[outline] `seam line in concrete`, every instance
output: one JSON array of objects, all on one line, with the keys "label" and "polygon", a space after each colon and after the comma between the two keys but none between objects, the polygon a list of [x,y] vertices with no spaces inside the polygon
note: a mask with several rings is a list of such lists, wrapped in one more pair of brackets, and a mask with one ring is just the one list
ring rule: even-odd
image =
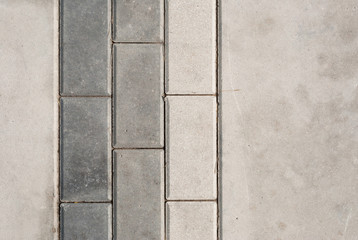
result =
[{"label": "seam line in concrete", "polygon": [[219,120],[220,122],[219,114],[219,110],[220,106],[219,101],[219,51],[219,9],[220,5],[219,4],[220,0],[216,0],[215,18],[216,24],[216,40],[215,38],[216,46],[216,67],[215,65],[216,75],[216,191],[217,189],[216,198],[217,196],[216,201],[217,205],[216,209],[217,213],[216,216],[217,236],[217,240],[221,239],[220,238],[220,220],[219,222],[220,217],[219,196],[220,196],[219,181],[220,176],[219,172],[220,166],[219,160],[220,161],[220,155],[219,149],[220,145],[219,138]]},{"label": "seam line in concrete", "polygon": [[166,98],[168,95],[168,97],[172,96],[179,97],[189,97],[194,96],[192,97],[205,96],[203,97],[208,96],[214,96],[214,97],[218,95],[216,94],[166,94]]},{"label": "seam line in concrete", "polygon": [[217,199],[169,199],[171,200],[166,200],[166,202],[217,202]]},{"label": "seam line in concrete", "polygon": [[163,209],[164,207],[162,219],[163,217],[163,222],[164,240],[167,240],[167,218],[166,220],[167,212],[167,162],[166,141],[167,136],[166,132],[167,124],[166,108],[165,104],[166,104],[165,100],[166,94],[166,68],[167,62],[166,64],[167,58],[166,59],[167,40],[166,42],[167,36],[166,38],[167,32],[166,28],[167,22],[167,1],[165,0],[163,2],[163,57],[163,99],[162,99],[164,103],[163,118],[163,129],[164,127],[163,138],[164,138],[163,145],[164,151],[163,149],[164,154],[163,159],[164,157],[164,167],[163,172],[164,172],[163,176],[164,186],[163,192],[164,191],[164,203]]},{"label": "seam line in concrete", "polygon": [[57,61],[58,67],[58,84],[57,100],[58,110],[58,127],[57,131],[58,143],[57,150],[58,148],[57,156],[58,154],[57,178],[58,183],[57,188],[57,215],[58,213],[57,218],[58,223],[57,228],[58,228],[57,239],[60,240],[62,228],[61,230],[61,207],[60,209],[61,201],[61,175],[60,177],[61,171],[60,147],[61,120],[61,106],[60,102],[61,98],[61,57],[61,36],[61,1],[63,0],[58,0],[57,5],[58,22],[57,29],[58,34],[57,36],[58,50],[57,48],[58,57]]},{"label": "seam line in concrete", "polygon": [[111,95],[105,96],[100,96],[102,95],[97,96],[85,95],[78,95],[74,96],[70,95],[62,95],[59,97],[64,98],[111,98]]},{"label": "seam line in concrete", "polygon": [[159,44],[164,44],[164,42],[120,42],[112,41],[113,44],[157,44],[161,45]]}]

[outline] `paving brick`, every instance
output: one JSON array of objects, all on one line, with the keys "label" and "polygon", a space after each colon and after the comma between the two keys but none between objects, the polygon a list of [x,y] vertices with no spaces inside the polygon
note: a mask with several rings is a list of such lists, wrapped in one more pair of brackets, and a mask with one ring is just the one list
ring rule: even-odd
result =
[{"label": "paving brick", "polygon": [[173,94],[191,94],[195,93],[208,94],[215,93],[216,89],[216,33],[216,0],[188,0],[184,1],[178,0],[171,0],[167,2],[167,21],[168,29],[166,33],[166,52],[168,61],[166,61],[167,80],[166,87],[166,92]]},{"label": "paving brick", "polygon": [[162,46],[157,44],[116,44],[114,48],[114,76],[115,80],[114,107],[114,146],[124,148],[138,148],[161,147],[163,146],[164,127],[163,126],[163,90],[163,61]]},{"label": "paving brick", "polygon": [[111,204],[105,203],[65,203],[61,205],[61,240],[73,240],[77,239],[82,240],[86,239],[87,240],[112,239],[112,211]]},{"label": "paving brick", "polygon": [[163,176],[164,169],[163,150],[150,150],[119,150],[114,152],[115,176],[115,201],[116,205],[115,210],[116,224],[115,222],[116,232],[116,239],[124,240],[141,239],[148,239],[159,240],[163,239],[164,231],[164,174]]},{"label": "paving brick", "polygon": [[167,214],[166,218],[167,224],[166,223],[167,229],[167,240],[181,240],[185,239],[198,240],[217,240],[217,209],[215,202],[168,202],[167,205]]},{"label": "paving brick", "polygon": [[85,98],[71,97],[61,99],[61,157],[61,199],[65,201],[95,201],[110,200],[111,192],[111,175],[110,138],[109,134],[110,124],[110,98]]},{"label": "paving brick", "polygon": [[114,0],[114,40],[118,42],[156,42],[163,41],[164,11],[163,12],[164,5],[163,0]]},{"label": "paving brick", "polygon": [[176,97],[167,97],[166,102],[167,125],[166,132],[167,190],[167,195],[168,199],[216,199],[216,104],[215,97],[207,96]]},{"label": "paving brick", "polygon": [[61,0],[61,52],[61,67],[61,94],[68,95],[110,95],[110,73],[109,68],[110,64],[110,9],[108,0],[83,0],[79,1],[67,0]]}]

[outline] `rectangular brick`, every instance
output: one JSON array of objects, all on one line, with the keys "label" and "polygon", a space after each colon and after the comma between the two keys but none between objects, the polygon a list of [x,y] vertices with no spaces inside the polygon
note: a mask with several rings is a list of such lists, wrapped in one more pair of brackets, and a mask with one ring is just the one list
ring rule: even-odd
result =
[{"label": "rectangular brick", "polygon": [[183,97],[179,97],[168,97],[166,103],[166,112],[168,121],[166,131],[167,188],[167,198],[172,200],[193,199],[216,199],[216,104],[215,97],[205,96],[195,96]]},{"label": "rectangular brick", "polygon": [[116,44],[114,47],[114,100],[114,146],[118,148],[147,148],[162,147],[164,134],[163,121],[164,117],[163,112],[164,109],[163,104],[163,53],[162,46],[157,44]]},{"label": "rectangular brick", "polygon": [[110,95],[110,45],[110,0],[83,0],[79,1],[69,0],[61,0],[60,28],[61,32],[60,48],[60,67],[61,71],[60,75],[61,83],[60,89],[62,95]]},{"label": "rectangular brick", "polygon": [[148,239],[159,240],[163,239],[164,231],[164,222],[163,218],[164,214],[164,169],[163,150],[147,150],[119,150],[114,152],[115,178],[115,214],[116,222],[115,226],[116,230],[116,239],[124,240],[141,239]]},{"label": "rectangular brick", "polygon": [[61,222],[60,230],[61,228],[60,240],[73,240],[77,239],[96,240],[100,239],[105,240],[105,239],[109,240],[112,239],[112,209],[111,204],[105,203],[65,203],[61,205],[61,210],[60,214]]},{"label": "rectangular brick", "polygon": [[61,130],[60,134],[61,140],[60,148],[61,152],[61,199],[64,201],[103,201],[111,199],[111,163],[110,128],[110,98],[88,98],[70,97],[61,99]]},{"label": "rectangular brick", "polygon": [[163,40],[164,12],[163,10],[164,6],[163,0],[114,0],[114,40],[117,42],[158,42]]},{"label": "rectangular brick", "polygon": [[216,89],[216,0],[188,0],[184,1],[176,0],[169,0],[166,5],[167,11],[167,20],[168,30],[166,33],[166,93],[173,94],[210,94],[215,93]]},{"label": "rectangular brick", "polygon": [[166,234],[168,240],[198,239],[213,240],[217,240],[217,207],[215,202],[168,202],[167,205],[167,214],[166,218],[167,224]]}]

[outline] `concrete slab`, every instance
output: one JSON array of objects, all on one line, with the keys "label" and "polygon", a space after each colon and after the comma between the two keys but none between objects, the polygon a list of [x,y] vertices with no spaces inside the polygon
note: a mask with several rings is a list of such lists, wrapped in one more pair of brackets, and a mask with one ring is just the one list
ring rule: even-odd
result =
[{"label": "concrete slab", "polygon": [[163,48],[161,44],[114,44],[114,79],[113,116],[114,120],[113,139],[113,145],[117,148],[159,148],[164,146],[164,102],[162,97],[164,93],[163,80],[163,64]]},{"label": "concrete slab", "polygon": [[111,99],[106,97],[62,97],[60,102],[61,104],[60,156],[61,188],[61,201],[69,201],[74,202],[87,201],[108,201],[112,199],[112,167],[110,138],[111,124]]},{"label": "concrete slab", "polygon": [[271,1],[229,0],[222,2],[223,33],[222,38],[222,130],[222,239],[349,239],[354,240],[358,235],[358,163],[357,159],[358,131],[358,102],[357,81],[358,73],[357,2],[352,0],[298,1],[294,0],[284,1],[277,0]]},{"label": "concrete slab", "polygon": [[159,42],[163,41],[164,19],[164,0],[143,0],[139,1],[133,0],[113,0],[113,28],[114,32],[113,37],[115,42]]},{"label": "concrete slab", "polygon": [[167,122],[166,127],[166,180],[166,195],[169,200],[212,200],[217,198],[216,160],[216,101],[215,97],[209,96],[170,96],[166,98],[166,118]]},{"label": "concrete slab", "polygon": [[188,0],[184,1],[178,0],[166,0],[166,49],[166,93],[171,94],[212,94],[216,92],[216,0]]},{"label": "concrete slab", "polygon": [[109,96],[111,93],[111,76],[110,72],[111,46],[111,0],[83,0],[79,1],[67,0],[61,0],[60,13],[61,35],[60,48],[61,46],[60,57],[61,82],[60,89],[62,95],[66,95],[77,96],[81,95],[92,96]]},{"label": "concrete slab", "polygon": [[61,205],[61,240],[78,240],[82,239],[91,240],[96,240],[100,239],[104,240],[108,240],[112,239],[112,205],[109,203],[65,203]]},{"label": "concrete slab", "polygon": [[164,233],[164,151],[160,149],[134,149],[130,150],[120,150],[114,151],[114,157],[113,161],[115,174],[114,177],[115,181],[114,186],[114,227],[115,229],[114,238],[120,240],[145,239],[151,239],[156,240],[163,239]]},{"label": "concrete slab", "polygon": [[57,194],[55,187],[58,177],[56,170],[58,165],[57,152],[58,143],[57,138],[58,120],[57,97],[58,92],[57,63],[57,44],[58,4],[56,0],[51,1],[23,0],[2,0],[0,4],[0,76],[0,190],[0,238],[18,240],[57,239],[58,235],[57,227],[58,223]]},{"label": "concrete slab", "polygon": [[194,240],[217,240],[217,220],[216,222],[217,207],[215,202],[167,202],[167,212],[166,217],[167,225],[166,234],[166,239],[171,240],[193,239]]}]

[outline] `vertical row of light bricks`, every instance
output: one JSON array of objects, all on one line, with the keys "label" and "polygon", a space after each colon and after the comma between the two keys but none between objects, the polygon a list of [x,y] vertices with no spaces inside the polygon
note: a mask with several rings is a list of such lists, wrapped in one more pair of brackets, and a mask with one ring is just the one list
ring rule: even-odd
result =
[{"label": "vertical row of light bricks", "polygon": [[61,202],[61,239],[156,239],[161,240],[198,239],[217,240],[217,87],[216,0],[66,0],[60,0],[61,55],[60,64],[61,124],[60,128]]}]

